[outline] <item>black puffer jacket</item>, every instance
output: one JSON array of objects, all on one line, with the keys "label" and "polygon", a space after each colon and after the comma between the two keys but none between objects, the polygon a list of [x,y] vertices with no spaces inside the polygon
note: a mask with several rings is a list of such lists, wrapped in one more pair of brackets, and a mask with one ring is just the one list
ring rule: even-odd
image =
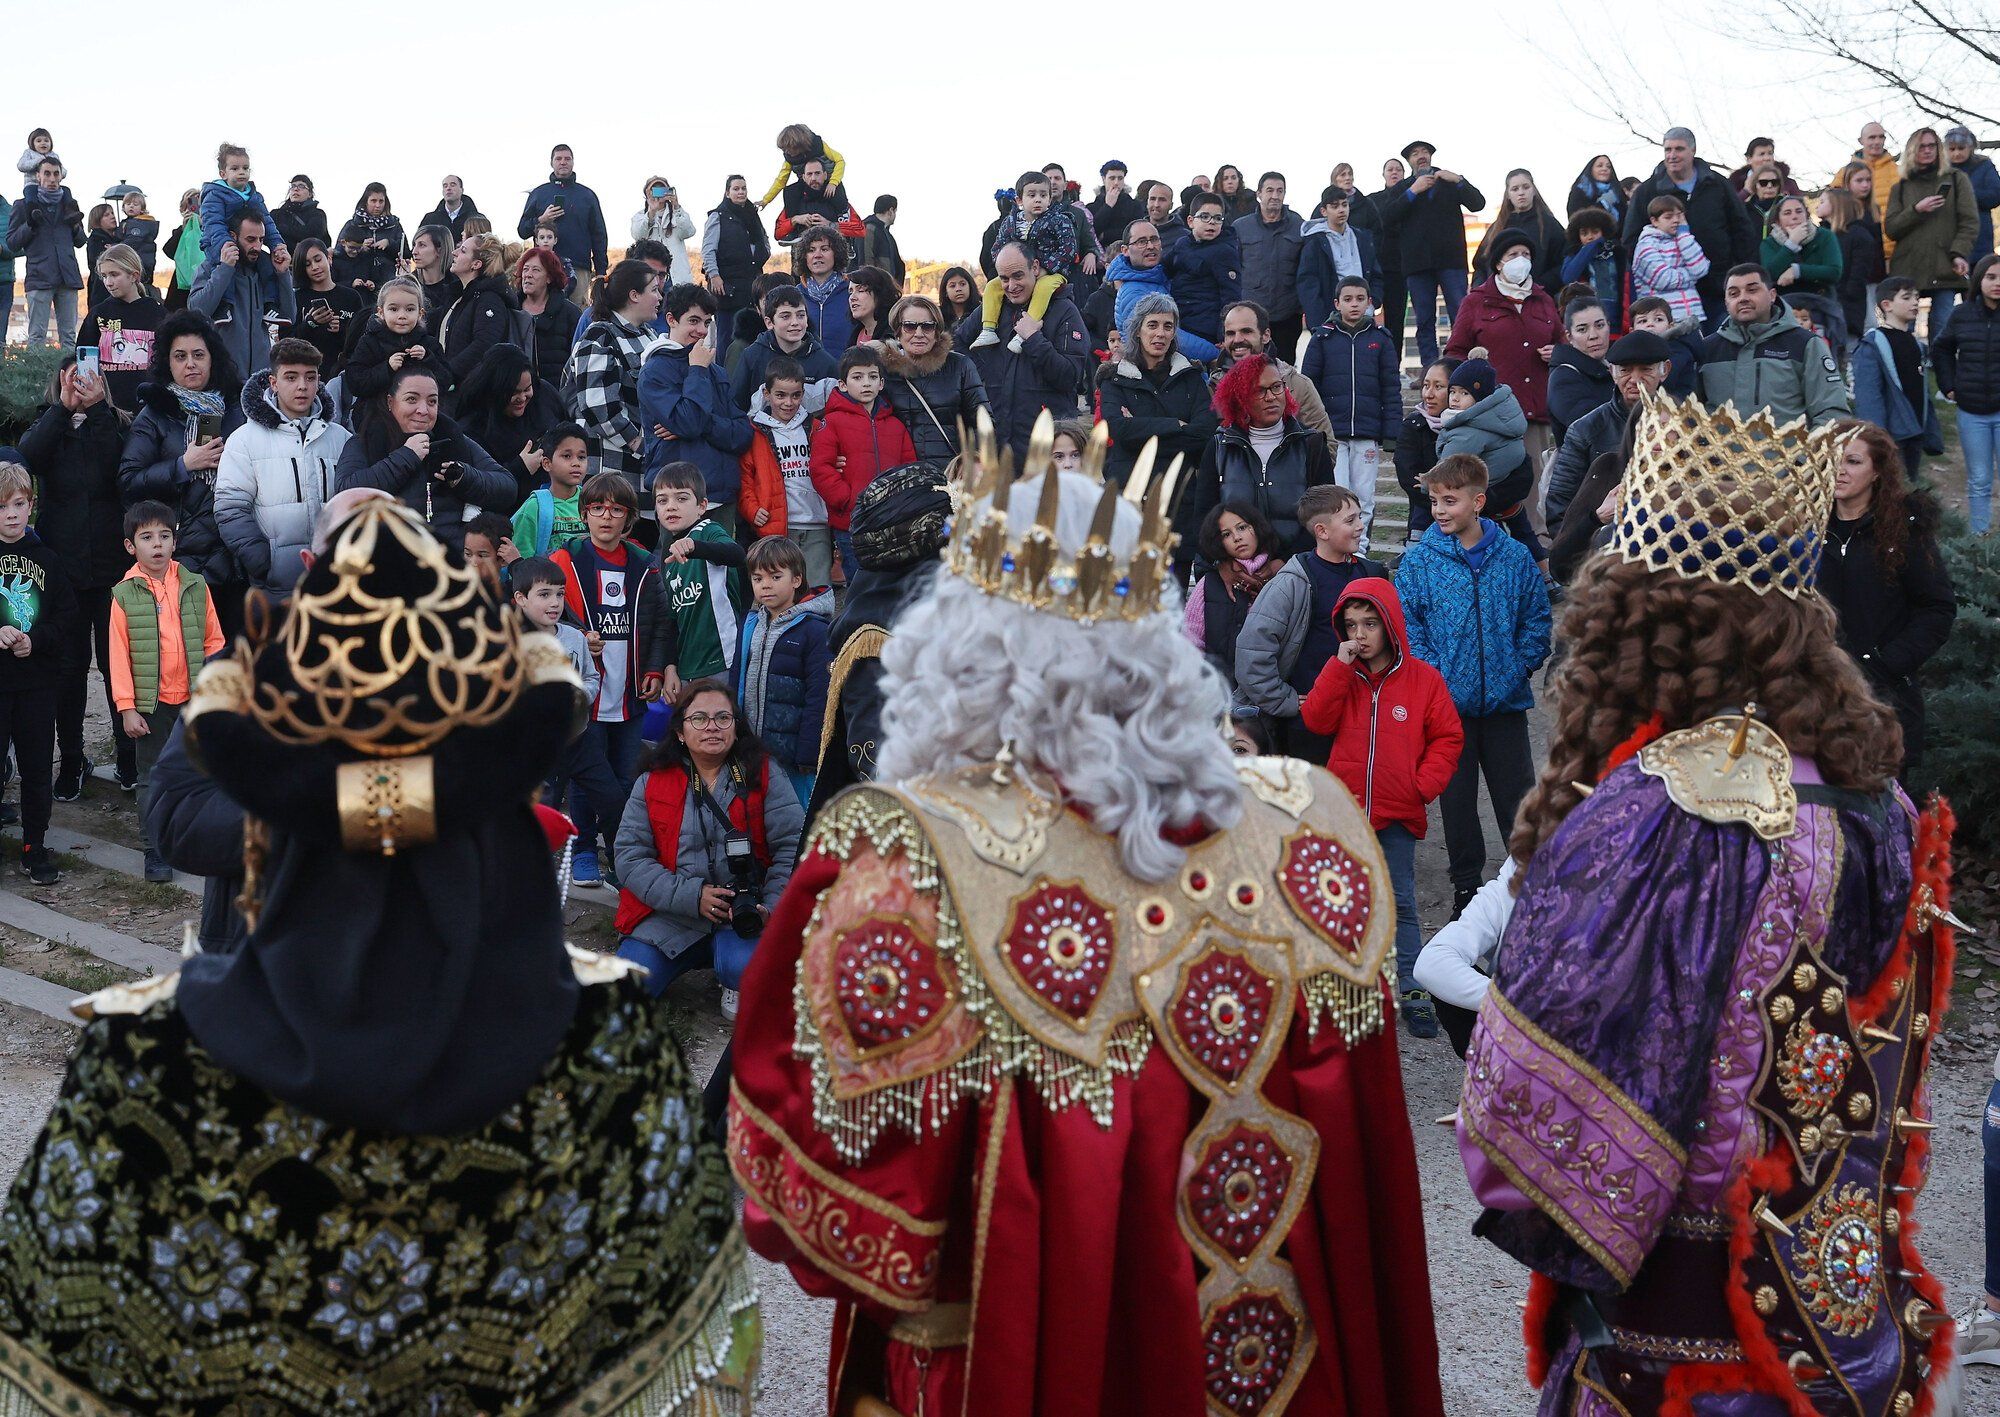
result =
[{"label": "black puffer jacket", "polygon": [[392,355],[419,344],[426,350],[423,364],[437,374],[443,391],[456,383],[440,343],[420,324],[407,334],[397,335],[386,328],[379,315],[370,314],[348,351],[342,377],[345,396],[351,403],[386,393],[396,372],[387,364]]},{"label": "black puffer jacket", "polygon": [[[188,417],[172,390],[149,382],[139,388],[140,410],[126,435],[118,468],[119,489],[126,505],[150,498],[178,509],[175,560],[201,574],[212,587],[245,584],[248,579],[219,533],[214,510],[216,470],[189,469],[181,459],[187,448]],[[224,439],[246,419],[238,400],[228,400],[221,426]],[[225,388],[239,382],[230,370],[217,384]]]},{"label": "black puffer jacket", "polygon": [[1709,273],[1698,280],[1696,288],[1707,311],[1720,311],[1729,267],[1758,260],[1761,239],[1759,225],[1747,206],[1722,175],[1697,158],[1693,188],[1684,197],[1666,173],[1663,162],[1634,190],[1627,204],[1620,243],[1627,269],[1642,231],[1648,227],[1647,207],[1655,197],[1670,193],[1684,202],[1687,224],[1710,263]]},{"label": "black puffer jacket", "polygon": [[73,425],[71,413],[59,403],[47,406],[19,442],[19,449],[38,482],[36,533],[60,559],[74,589],[85,590],[114,586],[131,566],[132,558],[123,550],[123,504],[117,483],[124,428],[108,401],[101,400],[86,409],[81,425]]},{"label": "black puffer jacket", "polygon": [[878,346],[884,362],[884,395],[909,432],[919,460],[943,464],[958,454],[958,425],[975,426],[978,411],[989,406],[981,374],[969,358],[954,349],[950,331],[939,330],[932,352],[920,358],[906,354],[896,340],[885,341]]},{"label": "black puffer jacket", "polygon": [[454,381],[462,383],[492,347],[510,339],[514,305],[506,283],[499,277],[480,275],[462,289],[450,304],[430,318]]},{"label": "black puffer jacket", "polygon": [[1221,425],[1210,404],[1210,388],[1201,366],[1170,350],[1164,377],[1143,372],[1131,358],[1123,359],[1101,386],[1101,409],[1111,440],[1105,464],[1105,476],[1123,481],[1150,438],[1159,438],[1154,474],[1164,474],[1176,454],[1183,458],[1183,476],[1192,473]]},{"label": "black puffer jacket", "polygon": [[1952,395],[1961,411],[1981,415],[2000,412],[2000,310],[1987,305],[1983,298],[1977,295],[1954,306],[1944,330],[1930,346],[1939,391]]},{"label": "black puffer jacket", "polygon": [[1309,548],[1313,544],[1296,519],[1296,503],[1307,488],[1335,481],[1333,463],[1325,436],[1288,414],[1281,441],[1261,467],[1246,430],[1224,425],[1209,442],[1188,494],[1182,498],[1174,525],[1181,538],[1174,560],[1177,580],[1184,582],[1193,559],[1198,530],[1211,509],[1221,501],[1245,501],[1261,510],[1274,525],[1287,556]]},{"label": "black puffer jacket", "polygon": [[[429,454],[421,461],[405,444],[406,437],[385,417],[370,417],[344,447],[336,469],[336,492],[364,486],[384,490],[426,518],[436,535],[456,552],[462,550],[466,509],[470,507],[510,517],[518,504],[515,479],[447,417],[440,416],[431,432]],[[447,463],[458,463],[455,480],[448,484],[438,478]]]},{"label": "black puffer jacket", "polygon": [[1904,731],[1905,773],[1920,757],[1924,741],[1924,707],[1918,676],[1921,666],[1944,645],[1956,613],[1956,594],[1935,542],[1936,510],[1929,500],[1913,493],[1906,502],[1908,525],[1903,565],[1893,577],[1884,573],[1879,560],[1876,519],[1872,510],[1851,523],[1835,516],[1828,526],[1828,543],[1819,567],[1817,589],[1836,612],[1839,641],[1860,666],[1872,686],[1895,711]]},{"label": "black puffer jacket", "polygon": [[534,334],[534,354],[539,378],[553,387],[560,388],[564,370],[574,343],[577,328],[583,317],[583,311],[565,296],[552,292],[545,309],[540,315],[531,316]]}]

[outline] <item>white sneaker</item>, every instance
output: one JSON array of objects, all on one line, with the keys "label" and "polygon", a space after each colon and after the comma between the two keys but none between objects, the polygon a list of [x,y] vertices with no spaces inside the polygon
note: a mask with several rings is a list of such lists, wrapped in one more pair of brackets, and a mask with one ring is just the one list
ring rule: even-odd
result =
[{"label": "white sneaker", "polygon": [[1016,335],[1008,342],[1008,348],[1010,352],[1017,354],[1022,353],[1024,348],[1023,340],[1020,336]]},{"label": "white sneaker", "polygon": [[972,348],[988,347],[1000,344],[996,330],[988,328],[983,330],[977,339],[972,344]]},{"label": "white sneaker", "polygon": [[2000,1315],[1982,1303],[1958,1320],[1957,1352],[1962,1363],[2000,1366]]},{"label": "white sneaker", "polygon": [[[739,1007],[739,991],[727,987],[721,989],[721,1011],[724,1019],[733,1023],[737,1019]],[[1993,1361],[2000,1361],[1999,1357]]]}]

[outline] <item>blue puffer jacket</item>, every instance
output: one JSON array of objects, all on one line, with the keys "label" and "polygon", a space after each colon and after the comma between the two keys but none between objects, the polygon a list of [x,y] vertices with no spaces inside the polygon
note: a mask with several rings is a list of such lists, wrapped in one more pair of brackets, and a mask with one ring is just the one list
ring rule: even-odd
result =
[{"label": "blue puffer jacket", "polygon": [[835,606],[831,589],[801,592],[804,597],[776,620],[761,606],[745,619],[736,660],[736,690],[755,731],[774,758],[790,773],[813,773],[818,760],[830,671],[829,622]]},{"label": "blue puffer jacket", "polygon": [[1359,439],[1389,443],[1397,437],[1403,414],[1396,339],[1370,319],[1356,330],[1341,324],[1337,316],[1313,330],[1301,369],[1319,392],[1337,440]]},{"label": "blue puffer jacket", "polygon": [[[1173,296],[1164,261],[1143,269],[1132,264],[1123,253],[1112,259],[1105,269],[1105,279],[1116,286],[1114,321],[1118,329],[1124,329],[1131,309],[1143,294],[1158,293]],[[1178,328],[1176,347],[1181,354],[1198,363],[1209,363],[1221,353],[1215,344],[1185,328]]]},{"label": "blue puffer jacket", "polygon": [[[644,432],[645,457],[641,485],[648,493],[660,468],[673,461],[690,461],[702,471],[708,501],[734,508],[742,482],[738,457],[750,444],[752,432],[748,417],[733,401],[725,373],[719,365],[691,366],[687,349],[664,340],[653,347],[641,367],[638,383],[640,424]],[[654,433],[655,426],[664,426],[672,436],[663,440]]]},{"label": "blue puffer jacket", "polygon": [[1395,587],[1406,612],[1409,653],[1436,666],[1444,675],[1456,706],[1466,716],[1477,717],[1527,709],[1534,705],[1530,677],[1548,656],[1551,642],[1551,612],[1543,578],[1531,553],[1492,521],[1481,518],[1481,540],[1470,553],[1453,537],[1434,525],[1409,547],[1395,573]]},{"label": "blue puffer jacket", "polygon": [[1220,340],[1222,309],[1241,298],[1242,254],[1234,233],[1227,230],[1219,238],[1205,242],[1190,239],[1176,243],[1163,262],[1170,283],[1171,293],[1179,306],[1181,326],[1212,342]]}]

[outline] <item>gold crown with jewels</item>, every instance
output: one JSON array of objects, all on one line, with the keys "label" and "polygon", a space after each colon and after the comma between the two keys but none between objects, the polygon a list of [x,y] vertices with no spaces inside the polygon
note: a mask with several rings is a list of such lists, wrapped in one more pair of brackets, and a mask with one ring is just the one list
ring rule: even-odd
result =
[{"label": "gold crown with jewels", "polygon": [[[960,463],[971,465],[954,491],[954,520],[945,557],[946,569],[988,595],[1086,624],[1107,620],[1135,621],[1159,611],[1171,554],[1179,538],[1171,529],[1172,513],[1181,482],[1182,458],[1177,454],[1163,475],[1154,477],[1158,440],[1147,441],[1122,489],[1103,475],[1109,436],[1105,424],[1096,424],[1082,456],[1082,473],[1104,484],[1085,543],[1072,558],[1066,556],[1056,533],[1061,477],[1044,475],[1035,517],[1018,539],[1010,539],[1008,525],[1017,470],[1010,450],[999,442],[992,422],[982,408],[975,437],[961,436],[961,445],[977,452]],[[1020,477],[1051,473],[1055,432],[1053,418],[1045,408],[1036,421]],[[1120,496],[1140,511],[1141,527],[1130,555],[1121,561],[1112,550],[1111,538]]]},{"label": "gold crown with jewels", "polygon": [[1774,591],[1794,599],[1813,591],[1832,507],[1836,471],[1848,438],[1827,427],[1809,428],[1802,419],[1778,427],[1766,409],[1743,417],[1731,402],[1711,410],[1692,397],[1682,402],[1658,393],[1643,396],[1631,457],[1625,470],[1612,548],[1620,558],[1689,579],[1705,579],[1763,595]]}]

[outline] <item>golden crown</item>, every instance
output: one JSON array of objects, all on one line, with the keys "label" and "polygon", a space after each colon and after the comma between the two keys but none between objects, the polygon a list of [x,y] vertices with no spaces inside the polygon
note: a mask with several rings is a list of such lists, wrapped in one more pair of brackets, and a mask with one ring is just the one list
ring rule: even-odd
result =
[{"label": "golden crown", "polygon": [[[1018,540],[1009,540],[1008,520],[1017,473],[1011,451],[999,442],[989,416],[980,410],[976,439],[962,437],[962,445],[978,450],[954,494],[954,520],[946,554],[946,569],[986,594],[1086,624],[1104,620],[1136,621],[1159,610],[1169,559],[1178,539],[1169,527],[1183,464],[1178,454],[1161,478],[1153,476],[1158,440],[1147,441],[1122,489],[1103,475],[1109,434],[1103,423],[1095,426],[1082,456],[1082,473],[1104,483],[1085,543],[1073,558],[1066,558],[1056,533],[1061,477],[1044,475],[1035,518]],[[1019,478],[1051,473],[1055,423],[1045,408],[1036,421]],[[1141,528],[1131,554],[1121,562],[1112,551],[1111,537],[1120,496],[1141,511]]]},{"label": "golden crown", "polygon": [[1623,477],[1621,504],[1612,545],[1622,559],[1681,576],[1745,588],[1760,595],[1775,591],[1795,599],[1812,591],[1832,505],[1835,474],[1846,439],[1827,428],[1810,429],[1803,418],[1778,427],[1766,409],[1743,418],[1731,402],[1710,410],[1692,398],[1680,403],[1662,394],[1644,395],[1632,452]]}]

